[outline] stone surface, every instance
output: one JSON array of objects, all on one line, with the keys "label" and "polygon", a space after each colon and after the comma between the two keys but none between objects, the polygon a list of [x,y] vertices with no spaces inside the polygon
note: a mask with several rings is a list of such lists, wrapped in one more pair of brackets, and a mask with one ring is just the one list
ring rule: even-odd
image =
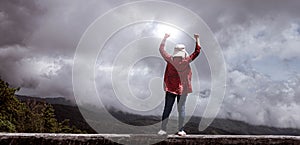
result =
[{"label": "stone surface", "polygon": [[64,145],[83,145],[106,144],[118,144],[113,141],[116,141],[123,144],[142,144],[144,145],[153,143],[160,144],[185,144],[192,145],[201,144],[206,145],[229,144],[267,144],[282,144],[286,145],[291,144],[300,144],[300,136],[276,136],[272,135],[268,136],[263,135],[259,136],[251,135],[188,135],[184,137],[176,136],[177,135],[160,136],[148,134],[60,134],[38,133],[0,133],[0,144],[3,145],[8,144],[17,145],[21,144],[44,145],[57,145],[55,144]]}]

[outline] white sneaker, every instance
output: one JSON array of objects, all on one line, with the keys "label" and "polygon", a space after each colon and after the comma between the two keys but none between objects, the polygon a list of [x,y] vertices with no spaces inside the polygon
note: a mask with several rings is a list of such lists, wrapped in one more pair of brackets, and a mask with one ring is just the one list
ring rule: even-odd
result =
[{"label": "white sneaker", "polygon": [[176,133],[178,134],[176,135],[182,136],[186,136],[186,132],[184,131],[180,131]]},{"label": "white sneaker", "polygon": [[166,131],[162,130],[161,130],[156,134],[161,135],[166,135],[168,133]]}]

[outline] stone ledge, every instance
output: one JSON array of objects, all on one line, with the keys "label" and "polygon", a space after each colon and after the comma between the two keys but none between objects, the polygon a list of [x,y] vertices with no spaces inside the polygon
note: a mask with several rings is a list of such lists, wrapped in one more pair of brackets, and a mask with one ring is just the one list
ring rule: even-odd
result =
[{"label": "stone ledge", "polygon": [[169,135],[164,137],[151,134],[63,134],[41,133],[0,133],[0,145],[8,144],[17,145],[22,144],[45,145],[54,145],[58,144],[63,145],[67,144],[68,145],[82,145],[89,144],[87,145],[102,144],[117,144],[112,141],[118,141],[119,143],[130,144],[149,144],[153,143],[162,144],[190,144],[188,145],[197,144],[211,145],[222,144],[284,144],[300,144],[300,136],[288,136],[266,135],[188,135],[184,137],[173,135]]}]

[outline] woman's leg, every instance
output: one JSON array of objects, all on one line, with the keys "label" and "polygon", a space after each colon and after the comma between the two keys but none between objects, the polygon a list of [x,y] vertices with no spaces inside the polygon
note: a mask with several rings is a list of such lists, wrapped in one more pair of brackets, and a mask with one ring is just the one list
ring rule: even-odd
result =
[{"label": "woman's leg", "polygon": [[188,94],[186,94],[182,95],[180,97],[180,94],[177,98],[177,102],[178,118],[178,129],[179,131],[183,131],[184,128],[183,127],[185,116],[185,106],[187,95]]},{"label": "woman's leg", "polygon": [[169,92],[166,92],[165,101],[164,112],[163,110],[162,120],[161,129],[165,131],[166,131],[168,120],[170,113],[172,110],[173,105],[175,101],[176,95]]}]

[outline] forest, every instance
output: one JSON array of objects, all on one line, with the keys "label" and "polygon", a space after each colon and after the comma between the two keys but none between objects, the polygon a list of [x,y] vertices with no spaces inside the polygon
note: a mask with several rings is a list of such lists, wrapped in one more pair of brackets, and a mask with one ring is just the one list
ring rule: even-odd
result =
[{"label": "forest", "polygon": [[19,101],[15,95],[15,93],[20,89],[11,87],[8,83],[0,79],[0,132],[17,132],[40,133],[87,133],[79,129],[73,125],[70,125],[70,119],[65,119],[60,122],[55,118],[55,111],[52,105],[43,101],[27,100],[23,102]]}]

